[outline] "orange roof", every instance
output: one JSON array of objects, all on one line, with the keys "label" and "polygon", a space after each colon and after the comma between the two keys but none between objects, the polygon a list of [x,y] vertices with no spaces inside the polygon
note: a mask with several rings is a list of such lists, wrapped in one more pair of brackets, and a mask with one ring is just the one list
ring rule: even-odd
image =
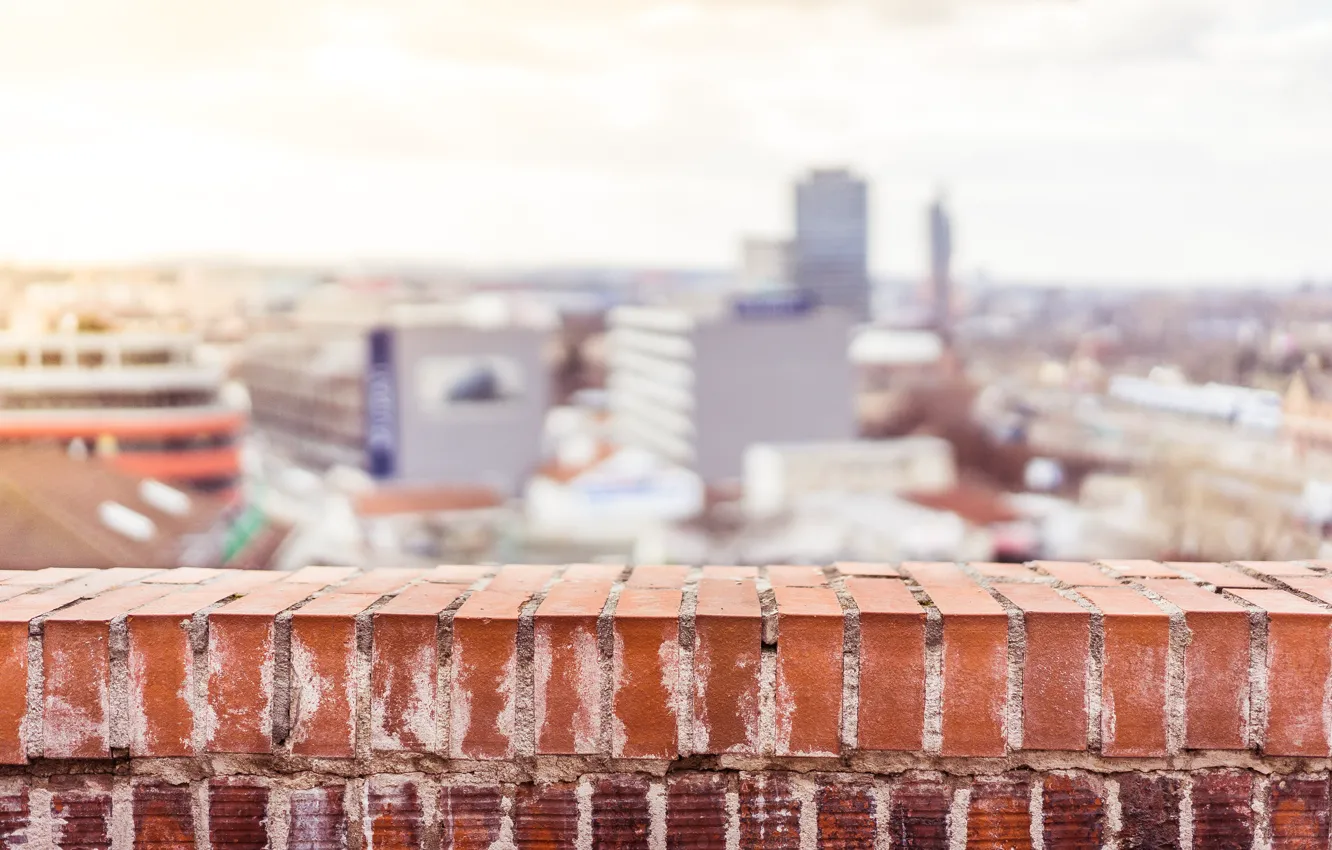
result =
[{"label": "orange roof", "polygon": [[425,487],[380,487],[373,491],[356,496],[353,501],[353,507],[357,515],[365,517],[485,509],[501,506],[505,499],[493,489],[479,486]]},{"label": "orange roof", "polygon": [[983,526],[997,523],[1012,522],[1021,517],[1003,502],[999,492],[971,485],[963,485],[946,491],[934,493],[904,493],[903,498],[927,508],[955,513],[971,524]]}]

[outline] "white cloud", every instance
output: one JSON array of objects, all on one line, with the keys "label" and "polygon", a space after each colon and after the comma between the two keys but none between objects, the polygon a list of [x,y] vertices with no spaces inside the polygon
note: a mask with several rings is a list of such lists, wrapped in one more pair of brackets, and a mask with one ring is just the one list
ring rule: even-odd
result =
[{"label": "white cloud", "polygon": [[937,180],[947,181],[958,210],[962,262],[1013,275],[1177,278],[1332,273],[1321,200],[1332,193],[1332,13],[1310,0],[902,0],[561,0],[388,0],[375,4],[239,1],[201,6],[158,0],[53,0],[0,5],[0,251],[0,255],[83,257],[230,250],[282,255],[402,254],[479,262],[591,261],[725,264],[740,233],[786,227],[788,181],[811,163],[849,162],[876,181],[875,266],[903,273],[922,268],[919,210]]}]

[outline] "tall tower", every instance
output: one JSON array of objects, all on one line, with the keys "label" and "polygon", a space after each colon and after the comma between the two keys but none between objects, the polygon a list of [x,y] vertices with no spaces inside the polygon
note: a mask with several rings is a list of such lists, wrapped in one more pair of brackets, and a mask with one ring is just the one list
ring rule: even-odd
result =
[{"label": "tall tower", "polygon": [[952,313],[951,282],[950,268],[953,243],[951,222],[941,191],[928,209],[928,227],[931,277],[932,319],[936,331],[946,340],[950,336]]},{"label": "tall tower", "polygon": [[870,289],[868,267],[868,187],[864,180],[844,169],[822,169],[813,171],[795,187],[795,233],[794,244],[795,282],[798,288],[814,297],[820,305],[844,310],[856,321],[867,321],[871,318]]}]

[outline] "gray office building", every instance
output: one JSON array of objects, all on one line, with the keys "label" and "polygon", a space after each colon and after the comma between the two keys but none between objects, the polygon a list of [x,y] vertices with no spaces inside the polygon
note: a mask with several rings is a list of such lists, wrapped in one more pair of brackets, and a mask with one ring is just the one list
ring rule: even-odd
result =
[{"label": "gray office building", "polygon": [[755,309],[738,308],[706,314],[656,308],[624,307],[610,313],[608,397],[614,431],[619,442],[640,447],[696,471],[708,483],[732,482],[742,478],[745,450],[754,443],[850,440],[857,436],[853,372],[847,353],[852,321],[841,311],[759,302]]},{"label": "gray office building", "polygon": [[871,319],[871,291],[868,268],[868,188],[864,180],[844,169],[813,170],[795,189],[795,281],[798,288],[814,297],[821,306],[846,311],[857,323]]},{"label": "gray office building", "polygon": [[473,327],[466,324],[399,321],[369,327],[286,332],[257,339],[250,345],[240,372],[250,391],[254,426],[300,462],[318,469],[341,464],[364,469],[384,484],[486,486],[506,496],[517,493],[540,461],[541,433],[550,398],[549,377],[543,355],[550,331],[526,326]]}]

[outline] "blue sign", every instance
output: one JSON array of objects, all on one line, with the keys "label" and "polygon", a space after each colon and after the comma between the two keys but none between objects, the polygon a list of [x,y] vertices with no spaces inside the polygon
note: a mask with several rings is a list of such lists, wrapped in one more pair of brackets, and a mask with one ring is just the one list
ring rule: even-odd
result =
[{"label": "blue sign", "polygon": [[374,329],[368,336],[369,354],[365,389],[366,411],[366,429],[365,440],[368,472],[374,479],[391,479],[396,474],[399,443],[397,385],[394,358],[394,335],[391,329]]},{"label": "blue sign", "polygon": [[739,298],[733,301],[732,307],[737,316],[744,319],[763,318],[779,318],[803,315],[811,311],[815,305],[815,301],[809,293],[801,291],[793,291],[750,296]]}]

